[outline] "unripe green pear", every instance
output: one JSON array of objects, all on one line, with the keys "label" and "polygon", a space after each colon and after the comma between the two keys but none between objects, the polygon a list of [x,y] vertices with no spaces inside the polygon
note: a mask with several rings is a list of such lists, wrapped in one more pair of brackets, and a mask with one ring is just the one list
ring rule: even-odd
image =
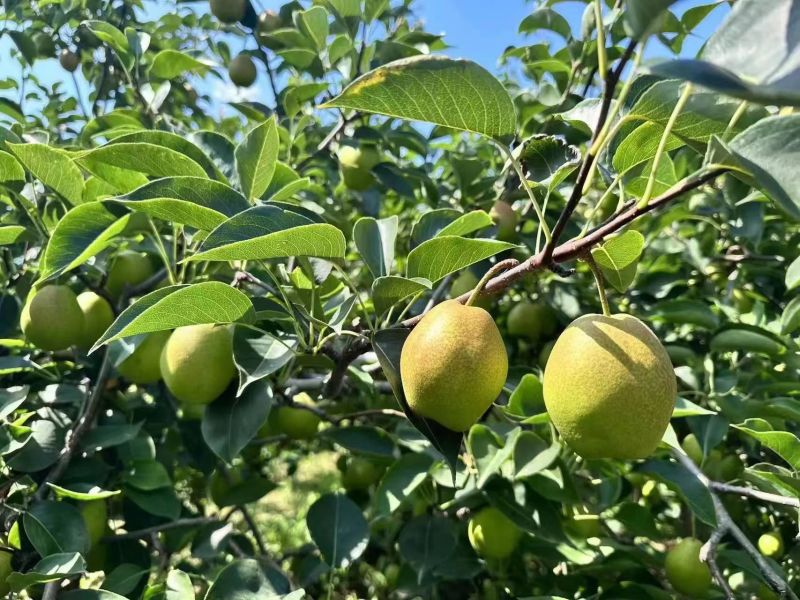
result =
[{"label": "unripe green pear", "polygon": [[260,34],[268,34],[284,26],[281,16],[276,11],[270,10],[264,10],[259,16],[257,28],[257,32]]},{"label": "unripe green pear", "polygon": [[537,342],[543,337],[549,337],[555,332],[558,324],[555,311],[545,304],[523,301],[514,305],[507,315],[507,329],[509,334],[516,337],[524,337],[533,342]]},{"label": "unripe green pear", "polygon": [[670,549],[666,556],[665,567],[667,578],[672,586],[679,592],[694,598],[705,596],[711,584],[711,574],[707,565],[700,560],[699,555],[702,545],[702,541],[692,538],[686,538]]},{"label": "unripe green pear", "polygon": [[67,49],[63,49],[59,56],[59,61],[62,67],[68,72],[73,73],[77,69],[80,64],[80,57],[75,53]]},{"label": "unripe green pear", "polygon": [[696,436],[692,432],[682,439],[681,446],[684,451],[695,464],[699,466],[703,463],[704,454],[701,446]]},{"label": "unripe green pear", "polygon": [[487,507],[480,511],[470,519],[468,526],[468,537],[471,545],[478,555],[489,559],[505,559],[513,553],[521,539],[522,533],[515,523],[499,510],[493,507]]},{"label": "unripe green pear", "polygon": [[161,374],[168,389],[180,401],[186,404],[206,405],[212,402],[226,389],[236,372],[232,356],[232,333],[229,327],[209,324],[178,327],[170,336],[161,352],[160,365]]},{"label": "unripe green pear", "polygon": [[454,431],[467,431],[491,405],[501,392],[507,376],[508,364],[506,349],[499,331],[491,316],[483,308],[462,305],[454,299],[437,305],[425,315],[408,336],[402,348],[400,366],[403,389],[409,406],[416,414],[433,420]]},{"label": "unripe green pear", "polygon": [[164,347],[170,337],[170,331],[160,331],[148,334],[142,342],[135,348],[134,352],[118,365],[117,370],[128,382],[140,385],[154,384],[162,378],[160,363],[161,355]]},{"label": "unripe green pear", "polygon": [[80,307],[84,317],[84,330],[81,343],[78,344],[81,349],[87,349],[91,347],[109,327],[113,323],[115,316],[112,308],[106,299],[92,291],[85,291],[77,296],[77,301]]},{"label": "unripe green pear", "polygon": [[10,587],[6,580],[13,570],[11,565],[12,553],[0,550],[0,597],[5,597],[10,591]]},{"label": "unripe green pear", "polygon": [[657,337],[644,323],[630,315],[602,315],[591,314],[578,317],[558,338],[550,356],[543,378],[543,391],[546,408],[554,425],[574,451],[585,458],[639,459],[650,455],[658,445],[669,423],[677,394],[676,378],[668,356]]},{"label": "unripe green pear", "polygon": [[125,287],[134,287],[142,283],[152,276],[155,271],[152,263],[146,254],[129,251],[124,251],[117,255],[112,261],[107,274],[106,288],[113,298],[118,298]]},{"label": "unripe green pear", "polygon": [[384,468],[367,459],[360,457],[352,457],[346,464],[342,477],[342,483],[346,490],[366,490],[379,480],[383,474]]},{"label": "unripe green pear", "polygon": [[[479,282],[478,277],[470,270],[466,268],[453,282],[450,289],[450,295],[453,299],[457,298],[463,294],[470,292],[476,287]],[[473,305],[489,311],[493,303],[493,299],[491,295],[481,294],[477,298]]]},{"label": "unripe green pear", "polygon": [[252,58],[246,54],[240,54],[230,61],[228,68],[230,79],[237,87],[249,87],[254,83],[257,77],[257,71],[256,66]]},{"label": "unripe green pear", "polygon": [[[321,419],[318,415],[307,409],[290,406],[281,406],[276,409],[274,421],[275,428],[281,433],[292,439],[310,439],[315,436],[320,425]],[[307,394],[303,393],[294,397],[294,402],[298,404],[305,404],[313,407],[313,402]]]},{"label": "unripe green pear", "polygon": [[231,24],[238,22],[244,17],[246,9],[246,0],[210,0],[210,9],[212,14],[222,23]]},{"label": "unripe green pear", "polygon": [[551,353],[555,343],[554,339],[546,342],[542,345],[537,359],[537,363],[539,367],[543,370],[545,369]]},{"label": "unripe green pear", "polygon": [[765,533],[758,538],[758,548],[761,553],[766,556],[777,560],[782,557],[784,550],[784,546],[781,534],[777,531],[774,531]]},{"label": "unripe green pear", "polygon": [[505,241],[513,241],[517,235],[516,229],[518,221],[518,216],[511,205],[504,201],[498,199],[489,211],[489,215],[497,227],[497,239]]},{"label": "unripe green pear", "polygon": [[80,503],[79,509],[84,521],[89,537],[91,546],[97,545],[101,539],[106,533],[107,528],[108,516],[106,503],[104,499],[100,499]]},{"label": "unripe green pear", "polygon": [[370,188],[376,181],[372,171],[373,167],[380,163],[382,159],[380,152],[373,145],[365,145],[359,148],[348,146],[341,146],[337,154],[343,181],[348,188],[357,191],[364,191]]},{"label": "unripe green pear", "polygon": [[31,293],[21,313],[20,322],[21,328],[27,339],[36,346],[44,350],[59,351],[81,343],[84,336],[84,316],[75,294],[69,287],[60,285],[49,285]]},{"label": "unripe green pear", "polygon": [[572,516],[570,520],[566,525],[566,529],[576,537],[583,539],[598,537],[602,534],[602,528],[600,518],[597,514],[583,514],[579,513]]}]

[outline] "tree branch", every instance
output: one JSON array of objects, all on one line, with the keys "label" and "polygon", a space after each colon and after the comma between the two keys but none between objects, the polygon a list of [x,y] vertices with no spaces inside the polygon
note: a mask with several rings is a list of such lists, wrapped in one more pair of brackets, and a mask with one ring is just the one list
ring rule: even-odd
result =
[{"label": "tree branch", "polygon": [[115,535],[104,536],[101,541],[106,543],[127,540],[133,540],[143,538],[155,533],[183,527],[190,527],[211,524],[211,523],[222,522],[217,519],[202,517],[186,518],[157,525],[151,527],[133,531]]},{"label": "tree branch", "polygon": [[733,494],[758,500],[790,507],[800,509],[800,499],[782,495],[764,492],[756,489],[742,487],[714,481],[709,481],[710,487],[716,492]]}]

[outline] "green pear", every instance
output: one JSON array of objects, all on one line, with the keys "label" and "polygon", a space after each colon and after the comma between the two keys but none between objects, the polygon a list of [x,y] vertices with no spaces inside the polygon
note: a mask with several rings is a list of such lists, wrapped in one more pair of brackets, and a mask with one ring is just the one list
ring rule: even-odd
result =
[{"label": "green pear", "polygon": [[782,557],[784,550],[784,545],[782,537],[779,531],[771,531],[760,536],[758,540],[758,548],[761,553],[766,556],[777,560]]},{"label": "green pear", "polygon": [[670,584],[679,592],[693,598],[705,596],[710,586],[712,578],[708,566],[700,560],[699,555],[702,545],[702,541],[692,538],[685,538],[668,551],[665,561],[665,571]]},{"label": "green pear", "polygon": [[84,316],[75,294],[69,287],[61,285],[48,285],[30,294],[21,313],[20,320],[21,329],[28,340],[42,350],[57,351],[81,344],[84,339],[84,331],[85,323]]},{"label": "green pear", "polygon": [[108,516],[106,503],[104,499],[88,501],[80,503],[79,509],[84,521],[90,540],[91,546],[97,545],[106,533],[108,522]]},{"label": "green pear", "polygon": [[356,191],[365,191],[374,185],[376,180],[371,170],[383,160],[377,148],[371,145],[365,145],[360,148],[349,146],[341,146],[337,154],[344,183],[349,188]]},{"label": "green pear", "polygon": [[245,16],[246,8],[246,0],[210,0],[210,9],[212,14],[220,21],[227,24],[233,24],[239,21]]},{"label": "green pear", "polygon": [[365,458],[356,456],[347,461],[342,477],[342,483],[346,490],[365,490],[369,488],[379,480],[385,471],[383,467]]},{"label": "green pear", "polygon": [[537,342],[543,337],[549,337],[556,331],[558,324],[555,311],[547,305],[539,303],[534,303],[523,301],[514,305],[508,313],[507,322],[507,328],[509,335],[526,338],[533,342]]},{"label": "green pear", "polygon": [[491,316],[483,308],[462,305],[457,300],[448,300],[429,311],[411,332],[402,348],[400,367],[403,388],[409,406],[416,414],[431,419],[452,430],[462,432],[468,430],[493,403],[502,390],[508,372],[508,358],[501,335]]},{"label": "green pear", "polygon": [[147,255],[131,251],[124,251],[117,255],[112,261],[107,274],[106,288],[113,298],[118,298],[125,287],[135,287],[150,278],[155,272],[153,265]]},{"label": "green pear", "polygon": [[67,49],[63,49],[59,56],[59,61],[62,67],[67,71],[71,73],[75,72],[80,64],[80,57],[75,53]]},{"label": "green pear", "polygon": [[[310,439],[315,436],[321,422],[320,416],[309,410],[293,406],[279,406],[275,411],[273,420],[274,426],[278,433],[282,433],[292,439]],[[309,395],[304,392],[293,397],[293,401],[297,404],[313,407],[314,403]]]},{"label": "green pear", "polygon": [[518,526],[499,510],[493,507],[487,507],[480,511],[470,519],[468,526],[468,536],[471,546],[480,556],[490,559],[505,559],[513,553],[522,537],[522,533]]},{"label": "green pear", "polygon": [[7,583],[7,579],[13,570],[11,563],[13,556],[11,552],[0,550],[0,597],[5,597],[10,591],[10,585]]},{"label": "green pear", "polygon": [[505,241],[513,241],[517,235],[516,229],[518,222],[518,216],[511,205],[502,200],[497,200],[490,210],[489,215],[497,227],[497,239]]},{"label": "green pear", "polygon": [[187,404],[206,405],[218,398],[228,386],[236,371],[232,356],[232,333],[229,327],[210,324],[202,324],[181,327],[177,328],[170,336],[163,348],[160,360],[161,375],[169,391],[180,401]]},{"label": "green pear", "polygon": [[249,55],[245,54],[240,54],[230,61],[228,68],[230,79],[237,87],[249,87],[254,83],[257,77],[257,71],[255,63]]},{"label": "green pear", "polygon": [[113,322],[115,318],[114,312],[110,304],[106,299],[92,291],[85,291],[77,296],[77,301],[82,311],[84,318],[84,330],[82,340],[78,347],[84,349],[88,349],[94,344]]},{"label": "green pear", "polygon": [[144,339],[135,349],[133,353],[117,366],[118,371],[128,382],[140,385],[145,385],[155,383],[161,379],[160,359],[164,347],[170,337],[170,331],[160,331],[148,334]]},{"label": "green pear", "polygon": [[632,316],[620,314],[609,316],[590,314],[579,317],[557,338],[544,372],[543,389],[545,404],[552,422],[574,451],[585,458],[639,459],[649,456],[659,444],[671,418],[677,392],[676,379],[669,357],[655,334],[641,321]]}]

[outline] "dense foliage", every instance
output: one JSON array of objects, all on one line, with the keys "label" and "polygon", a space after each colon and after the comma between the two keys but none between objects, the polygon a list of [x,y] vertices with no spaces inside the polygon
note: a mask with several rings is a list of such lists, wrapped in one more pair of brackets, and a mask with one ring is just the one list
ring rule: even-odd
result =
[{"label": "dense foliage", "polygon": [[[795,0],[704,2],[675,13],[672,0],[586,0],[583,21],[575,28],[559,13],[559,0],[537,1],[519,27],[532,43],[504,51],[499,79],[474,62],[445,57],[446,39],[425,30],[413,0],[302,0],[262,13],[248,0],[181,3],[152,21],[141,0],[2,0],[0,20],[23,76],[0,81],[0,592],[11,598],[115,599],[494,598],[797,598],[800,441],[800,169],[800,4]],[[680,55],[685,41],[712,11],[729,11],[696,59],[643,60],[648,40]],[[266,79],[274,97],[222,107],[202,92],[215,77],[244,87]],[[31,71],[38,60],[58,57],[65,79],[50,88]]]}]

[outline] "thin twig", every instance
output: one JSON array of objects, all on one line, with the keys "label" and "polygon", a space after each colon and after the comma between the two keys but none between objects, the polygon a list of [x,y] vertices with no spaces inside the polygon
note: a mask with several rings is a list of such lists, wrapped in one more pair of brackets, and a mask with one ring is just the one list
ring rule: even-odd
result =
[{"label": "thin twig", "polygon": [[161,532],[178,528],[200,526],[222,521],[213,518],[198,517],[194,518],[186,518],[161,524],[138,530],[103,537],[101,541],[106,543],[119,541],[140,539]]},{"label": "thin twig", "polygon": [[712,489],[717,492],[733,494],[772,503],[795,508],[800,509],[800,499],[761,491],[756,489],[742,487],[714,481],[709,482]]},{"label": "thin twig", "polygon": [[725,594],[727,600],[734,600],[735,597],[731,588],[721,570],[717,562],[717,554],[718,546],[725,534],[724,530],[719,529],[715,529],[712,533],[708,541],[701,547],[699,558],[708,565],[713,577]]},{"label": "thin twig", "polygon": [[238,508],[252,533],[258,547],[260,554],[267,555],[268,551],[260,531],[252,516],[248,510],[244,505],[240,505]]}]

